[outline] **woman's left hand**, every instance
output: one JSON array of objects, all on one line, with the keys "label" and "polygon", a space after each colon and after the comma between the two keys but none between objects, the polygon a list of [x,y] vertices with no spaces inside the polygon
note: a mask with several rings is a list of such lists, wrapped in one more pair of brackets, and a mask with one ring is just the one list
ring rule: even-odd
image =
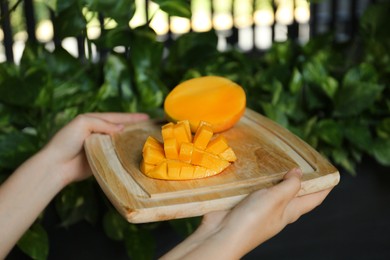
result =
[{"label": "woman's left hand", "polygon": [[123,129],[124,124],[142,121],[148,119],[147,114],[137,113],[89,113],[79,115],[59,131],[42,150],[46,154],[48,162],[51,163],[56,172],[63,175],[64,186],[75,181],[83,180],[91,175],[91,170],[86,158],[83,146],[86,138],[93,133],[112,134]]}]

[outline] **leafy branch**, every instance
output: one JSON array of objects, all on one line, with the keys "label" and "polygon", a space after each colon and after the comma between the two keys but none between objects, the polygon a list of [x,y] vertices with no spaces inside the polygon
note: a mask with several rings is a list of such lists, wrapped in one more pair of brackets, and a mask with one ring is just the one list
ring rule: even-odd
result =
[{"label": "leafy branch", "polygon": [[[331,34],[316,37],[303,47],[294,42],[277,43],[263,56],[253,58],[234,49],[223,53],[217,50],[217,34],[213,31],[202,33],[189,33],[181,36],[168,47],[158,41],[156,35],[148,25],[133,29],[127,26],[135,11],[135,1],[74,0],[70,1],[50,1],[49,5],[55,15],[55,32],[59,38],[85,36],[87,20],[83,13],[83,7],[116,21],[116,28],[104,29],[98,39],[88,41],[104,53],[98,61],[76,59],[61,47],[50,52],[42,45],[27,45],[19,66],[7,63],[0,64],[0,179],[4,180],[17,166],[43,146],[56,131],[77,114],[92,111],[122,111],[126,112],[145,111],[154,116],[162,116],[162,103],[167,92],[184,79],[205,75],[218,75],[230,78],[244,87],[248,98],[248,106],[285,126],[313,146],[340,167],[352,173],[365,156],[370,156],[382,165],[390,165],[390,53],[390,36],[387,28],[386,17],[390,10],[390,4],[372,5],[362,17],[359,37],[347,43],[336,43]],[[80,221],[88,221],[93,224],[101,217],[108,237],[122,244],[129,256],[139,257],[141,252],[153,252],[154,245],[150,231],[157,227],[159,223],[148,225],[130,225],[121,218],[104,198],[95,193],[99,189],[93,179],[67,187],[57,196],[54,202],[63,226],[69,226]],[[49,251],[46,231],[41,222],[43,215],[18,243],[21,249],[35,259],[45,259]],[[186,0],[158,0],[160,7],[171,15],[180,15],[186,17],[191,13]],[[196,227],[198,219],[171,222],[172,226],[188,234]],[[125,46],[127,53],[116,53],[113,49],[117,46]],[[105,210],[102,214],[96,210],[101,203]],[[152,253],[145,258],[154,258]]]}]

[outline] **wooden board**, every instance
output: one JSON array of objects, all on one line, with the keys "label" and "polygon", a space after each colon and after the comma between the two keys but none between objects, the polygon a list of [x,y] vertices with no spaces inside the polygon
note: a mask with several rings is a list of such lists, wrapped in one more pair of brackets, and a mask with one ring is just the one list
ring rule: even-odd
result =
[{"label": "wooden board", "polygon": [[94,175],[100,186],[110,200],[117,209],[130,223],[141,223],[196,216],[202,215],[210,211],[228,209],[235,205],[251,192],[274,185],[280,181],[288,170],[294,167],[299,167],[304,171],[303,180],[299,196],[311,193],[335,186],[339,181],[339,174],[336,168],[311,147],[286,129],[248,108],[240,121],[231,129],[223,133],[239,159],[220,174],[207,178],[188,181],[169,181],[152,179],[142,174],[139,169],[142,153],[142,147],[147,137],[151,135],[162,141],[161,125],[167,122],[154,120],[128,125],[122,132],[112,136],[97,134],[93,134],[86,140],[85,145],[86,154]]}]

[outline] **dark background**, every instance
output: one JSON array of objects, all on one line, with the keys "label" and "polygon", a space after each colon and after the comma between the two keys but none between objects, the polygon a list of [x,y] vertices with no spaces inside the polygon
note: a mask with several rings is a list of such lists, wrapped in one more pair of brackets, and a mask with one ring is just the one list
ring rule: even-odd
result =
[{"label": "dark background", "polygon": [[[311,212],[303,216],[296,222],[286,227],[283,231],[248,254],[244,259],[352,259],[390,259],[390,168],[381,166],[369,159],[364,159],[363,163],[359,166],[355,177],[341,171],[341,180],[322,204]],[[100,223],[94,226],[84,221],[69,228],[57,227],[55,208],[51,204],[48,209],[45,225],[49,234],[50,244],[49,259],[128,259],[123,245],[107,238]],[[168,223],[163,223],[155,231],[157,246],[156,258],[162,255],[177,244],[183,239],[172,229]],[[16,248],[9,255],[8,259],[29,259]]]}]

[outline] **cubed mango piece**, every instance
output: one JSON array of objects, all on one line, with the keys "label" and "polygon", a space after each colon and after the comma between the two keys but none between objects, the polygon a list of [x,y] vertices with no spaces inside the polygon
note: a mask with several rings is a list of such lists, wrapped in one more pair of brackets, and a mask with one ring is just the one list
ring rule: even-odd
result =
[{"label": "cubed mango piece", "polygon": [[181,167],[180,178],[184,180],[187,180],[194,179],[194,175],[195,167],[193,165],[189,164]]},{"label": "cubed mango piece", "polygon": [[161,131],[164,143],[165,143],[166,140],[171,139],[175,137],[174,134],[174,129],[173,131],[174,125],[171,121],[170,123],[168,123],[162,126],[162,130]]},{"label": "cubed mango piece", "polygon": [[152,171],[153,167],[154,169],[156,165],[155,164],[151,164],[147,163],[142,159],[140,165],[141,172],[146,173],[146,174],[150,172],[151,169]]},{"label": "cubed mango piece", "polygon": [[179,124],[183,124],[184,125],[188,136],[190,141],[188,142],[192,142],[192,135],[191,131],[190,122],[187,120],[183,120],[178,122]]},{"label": "cubed mango piece", "polygon": [[223,135],[218,135],[217,137],[210,141],[208,145],[207,146],[206,151],[211,153],[217,155],[223,152],[227,149],[229,148],[229,146],[226,139]]},{"label": "cubed mango piece", "polygon": [[148,176],[152,178],[161,179],[168,179],[167,170],[167,163],[168,162],[164,161],[163,162],[157,165],[151,170],[147,173]]},{"label": "cubed mango piece", "polygon": [[194,148],[192,143],[182,143],[180,147],[179,154],[179,160],[184,161],[182,162],[190,163],[192,158],[193,150]]},{"label": "cubed mango piece", "polygon": [[143,157],[145,162],[149,164],[158,164],[161,162],[165,160],[165,156],[164,151],[155,148],[150,146],[149,146],[147,147],[146,147],[143,153]]},{"label": "cubed mango piece", "polygon": [[144,151],[147,147],[151,147],[156,149],[163,150],[163,144],[160,142],[155,138],[151,136],[149,136],[146,140],[144,145],[143,148],[143,153]]},{"label": "cubed mango piece", "polygon": [[179,147],[176,139],[175,138],[171,138],[164,141],[164,145],[165,157],[168,159],[178,159],[179,157]]},{"label": "cubed mango piece", "polygon": [[212,176],[217,174],[218,173],[214,171],[201,166],[195,166],[194,174],[194,178],[203,178]]},{"label": "cubed mango piece", "polygon": [[[192,141],[192,137],[185,124],[184,121],[180,121],[182,122],[178,122],[173,128],[174,136],[175,137],[177,141],[179,146],[183,143],[189,143]],[[188,126],[189,128],[189,125]]]},{"label": "cubed mango piece", "polygon": [[227,148],[227,149],[218,155],[221,158],[230,162],[233,162],[237,160],[237,158],[232,148],[230,147]]},{"label": "cubed mango piece", "polygon": [[210,153],[204,152],[202,159],[199,165],[212,170],[216,172],[220,172],[230,165],[231,164],[227,161],[218,157],[219,156],[214,155]]},{"label": "cubed mango piece", "polygon": [[213,133],[212,126],[205,122],[201,122],[194,136],[191,135],[189,122],[185,120],[177,123],[178,124],[169,123],[162,126],[163,143],[159,142],[156,138],[149,136],[146,141],[143,148],[143,158],[140,164],[140,170],[146,175],[152,178],[167,180],[188,180],[209,177],[217,174],[221,172],[233,162],[237,159],[232,148],[228,146],[227,141],[221,134],[212,140]]},{"label": "cubed mango piece", "polygon": [[182,165],[179,161],[174,161],[172,160],[167,162],[167,173],[169,178],[174,180],[179,179],[180,179],[180,173]]},{"label": "cubed mango piece", "polygon": [[204,155],[204,151],[199,149],[195,147],[194,147],[191,159],[191,163],[194,165],[201,165],[203,156]]},{"label": "cubed mango piece", "polygon": [[207,146],[213,135],[213,132],[212,127],[206,124],[202,125],[201,125],[196,132],[195,136],[194,137],[194,146],[197,148],[204,150]]}]

